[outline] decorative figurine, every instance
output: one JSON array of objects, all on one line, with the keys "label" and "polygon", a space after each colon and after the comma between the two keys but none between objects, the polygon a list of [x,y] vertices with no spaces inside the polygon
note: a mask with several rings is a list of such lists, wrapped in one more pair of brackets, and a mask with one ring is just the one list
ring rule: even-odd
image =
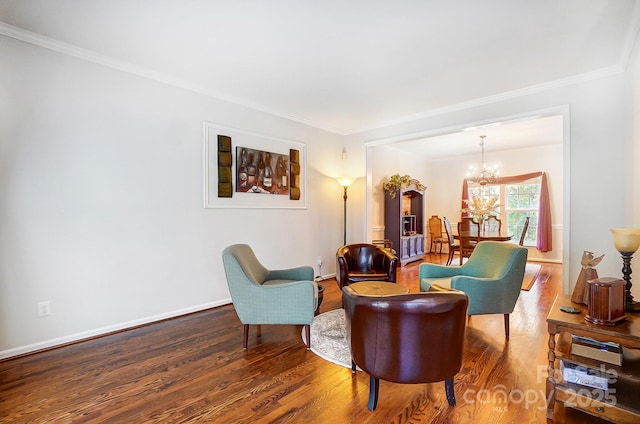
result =
[{"label": "decorative figurine", "polygon": [[589,291],[587,285],[587,281],[599,278],[598,277],[597,271],[593,268],[600,263],[604,256],[604,254],[594,259],[594,253],[584,250],[581,262],[582,267],[573,291],[571,298],[572,302],[588,305],[589,303]]}]

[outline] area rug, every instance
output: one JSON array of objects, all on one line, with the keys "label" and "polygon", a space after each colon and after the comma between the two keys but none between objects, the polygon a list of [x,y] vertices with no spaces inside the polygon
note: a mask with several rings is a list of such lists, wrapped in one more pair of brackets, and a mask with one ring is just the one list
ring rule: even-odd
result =
[{"label": "area rug", "polygon": [[539,273],[541,269],[541,265],[533,263],[527,263],[526,265],[525,274],[523,280],[522,287],[521,289],[525,291],[529,291],[537,279]]},{"label": "area rug", "polygon": [[[330,362],[344,367],[351,368],[351,354],[346,335],[345,324],[344,309],[336,309],[321,314],[315,317],[311,326],[311,351],[320,357]],[[302,335],[303,340],[306,343],[305,333],[303,328]]]}]

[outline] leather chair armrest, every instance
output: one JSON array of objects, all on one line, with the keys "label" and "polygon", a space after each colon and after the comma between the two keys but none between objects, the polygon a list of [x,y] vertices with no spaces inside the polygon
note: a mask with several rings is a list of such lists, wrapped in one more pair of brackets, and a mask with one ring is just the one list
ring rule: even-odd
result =
[{"label": "leather chair armrest", "polygon": [[338,282],[340,288],[344,287],[344,286],[348,285],[348,267],[347,262],[345,258],[341,256],[337,256],[337,263],[336,278]]},{"label": "leather chair armrest", "polygon": [[386,249],[378,249],[376,253],[378,259],[380,264],[380,269],[384,270],[388,277],[389,281],[396,283],[396,274],[398,258],[392,253]]}]

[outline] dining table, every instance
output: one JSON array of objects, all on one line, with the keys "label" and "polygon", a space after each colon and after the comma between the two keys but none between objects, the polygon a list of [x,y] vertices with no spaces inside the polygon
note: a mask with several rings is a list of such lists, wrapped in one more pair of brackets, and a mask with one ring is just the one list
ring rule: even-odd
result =
[{"label": "dining table", "polygon": [[[496,234],[488,234],[482,235],[482,233],[479,237],[479,241],[498,241],[502,242],[509,241],[514,237],[512,235]],[[463,233],[463,236],[467,237],[471,237],[475,238],[475,234],[469,233]],[[459,239],[459,235],[458,234],[454,234],[454,239]]]},{"label": "dining table", "polygon": [[[484,233],[486,234],[482,234],[477,238],[478,242],[489,241],[507,242],[512,239],[512,235],[505,235],[497,233],[492,233],[488,234]],[[460,255],[460,266],[463,262],[464,251],[466,250],[470,251],[474,250],[472,246],[476,246],[476,237],[475,233],[471,232],[462,232],[463,237],[467,237],[472,238],[473,241],[465,248],[461,242],[458,247]],[[460,239],[459,234],[454,234],[453,237],[458,240]]]}]

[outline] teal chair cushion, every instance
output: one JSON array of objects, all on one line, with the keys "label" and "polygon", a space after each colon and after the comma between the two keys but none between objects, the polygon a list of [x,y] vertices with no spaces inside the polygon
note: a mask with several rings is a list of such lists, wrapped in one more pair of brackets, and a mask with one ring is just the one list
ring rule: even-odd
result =
[{"label": "teal chair cushion", "polygon": [[448,266],[426,263],[421,264],[419,268],[420,291],[428,291],[432,284],[444,287],[448,287],[465,292],[469,298],[468,315],[489,314],[508,314],[513,311],[520,292],[525,271],[528,249],[510,243],[487,241],[479,243],[466,263],[461,266]]},{"label": "teal chair cushion", "polygon": [[223,262],[228,285],[234,307],[242,324],[299,324],[308,325],[312,323],[318,300],[318,285],[313,281],[314,275],[313,268],[308,266],[279,270],[269,270],[260,263],[251,248],[245,244],[237,244],[225,248],[222,254]]}]

